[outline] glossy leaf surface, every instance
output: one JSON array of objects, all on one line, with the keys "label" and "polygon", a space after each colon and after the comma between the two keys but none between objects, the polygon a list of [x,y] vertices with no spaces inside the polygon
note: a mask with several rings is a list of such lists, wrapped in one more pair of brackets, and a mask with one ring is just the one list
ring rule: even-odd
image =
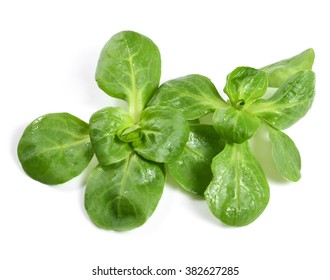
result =
[{"label": "glossy leaf surface", "polygon": [[228,107],[228,105],[220,96],[217,90],[211,81],[211,80],[204,76],[198,75],[190,75],[182,77],[164,83],[160,87],[151,101],[150,105],[170,106],[182,112],[187,120],[191,120],[196,119],[214,111],[217,107]]},{"label": "glossy leaf surface", "polygon": [[37,119],[27,126],[18,144],[18,156],[24,170],[30,177],[45,184],[53,185],[63,183],[77,176],[86,168],[93,156],[93,152],[88,132],[88,124],[68,113],[54,113],[42,116]]},{"label": "glossy leaf surface", "polygon": [[250,104],[257,99],[263,96],[267,89],[268,83],[266,74],[262,71],[253,68],[247,67],[238,67],[227,76],[226,84],[224,90],[230,99],[233,107],[239,109]]},{"label": "glossy leaf surface", "polygon": [[131,155],[122,161],[105,167],[97,166],[92,172],[89,177],[85,193],[85,207],[88,214],[91,219],[98,227],[115,230],[129,230],[141,226],[153,213],[162,195],[165,179],[163,171],[161,167],[142,158],[133,152]]},{"label": "glossy leaf surface", "polygon": [[125,100],[129,103],[129,110],[134,120],[137,121],[142,111],[158,87],[161,73],[161,60],[159,51],[156,45],[148,38],[138,33],[130,31],[124,31],[113,36],[106,44],[101,52],[96,71],[96,81],[101,89],[111,96]]},{"label": "glossy leaf surface", "polygon": [[314,62],[315,55],[314,50],[311,48],[291,58],[285,59],[261,68],[261,70],[265,71],[268,77],[269,86],[277,88],[281,86],[289,77],[300,71],[311,70]]},{"label": "glossy leaf surface", "polygon": [[205,197],[209,207],[213,214],[224,223],[233,226],[243,226],[251,223],[263,212],[267,205],[269,200],[269,187],[264,173],[262,169],[251,152],[248,142],[241,144],[227,144],[222,152],[213,159],[212,166],[213,178],[205,193]]},{"label": "glossy leaf surface", "polygon": [[166,163],[176,159],[182,152],[188,139],[189,133],[189,127],[182,113],[170,107],[160,106],[154,106],[145,109],[141,116],[141,120],[138,124],[140,127],[141,138],[132,142],[132,144],[136,152],[145,158],[157,162]]},{"label": "glossy leaf surface", "polygon": [[212,178],[211,164],[213,157],[219,153],[223,149],[224,145],[220,140],[219,136],[211,125],[201,124],[197,124],[195,125],[190,125],[190,130],[189,139],[187,142],[183,152],[178,159],[167,164],[166,166],[172,177],[186,190],[194,194],[203,195],[206,188],[209,184]]},{"label": "glossy leaf surface", "polygon": [[315,74],[311,71],[303,71],[295,74],[288,79],[274,94],[270,99],[259,99],[248,108],[251,113],[255,114],[259,117],[264,119],[278,129],[284,129],[289,127],[295,123],[305,115],[311,107],[315,93]]},{"label": "glossy leaf surface", "polygon": [[92,144],[97,158],[101,165],[108,165],[120,161],[128,156],[132,152],[132,148],[130,144],[122,141],[117,135],[118,132],[124,128],[132,126],[133,122],[130,116],[124,109],[113,107],[108,107],[98,111],[91,116],[90,121],[90,126],[89,131]]},{"label": "glossy leaf surface", "polygon": [[300,169],[301,171],[301,159],[300,154],[295,144],[288,135],[278,130],[269,127],[269,132],[270,140],[272,144],[272,153],[273,157],[276,167],[283,178],[295,182],[299,180],[301,176]]},{"label": "glossy leaf surface", "polygon": [[259,128],[260,122],[258,118],[244,111],[238,110],[232,107],[225,109],[220,109],[216,110],[213,116],[213,124],[216,130],[222,138],[231,143],[241,143],[251,138],[257,130]]}]

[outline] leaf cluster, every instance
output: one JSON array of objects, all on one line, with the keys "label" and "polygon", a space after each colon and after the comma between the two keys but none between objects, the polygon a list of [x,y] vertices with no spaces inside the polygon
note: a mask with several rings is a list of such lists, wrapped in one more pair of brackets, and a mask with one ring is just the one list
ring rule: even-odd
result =
[{"label": "leaf cluster", "polygon": [[106,107],[94,113],[91,117],[88,124],[74,116],[67,113],[54,113],[39,117],[26,128],[18,144],[18,156],[23,168],[29,176],[38,181],[51,185],[61,184],[80,174],[87,166],[95,153],[98,163],[89,175],[85,192],[85,208],[92,221],[101,228],[117,230],[129,230],[142,225],[153,213],[162,195],[166,177],[163,164],[175,160],[183,151],[189,136],[189,127],[182,113],[168,106],[160,106],[146,107],[159,85],[161,70],[161,57],[157,46],[148,38],[136,32],[124,31],[113,36],[102,49],[98,63],[95,76],[98,86],[110,96],[125,100],[128,105],[128,110],[116,107]]},{"label": "leaf cluster", "polygon": [[[132,31],[123,31],[113,36],[105,45],[100,54],[95,76],[98,85],[107,95],[127,101],[127,110],[117,107],[106,107],[95,112],[87,123],[68,113],[52,113],[39,117],[27,126],[18,144],[18,156],[24,170],[31,178],[49,185],[61,184],[77,176],[86,169],[95,154],[98,164],[89,175],[85,192],[84,204],[89,217],[98,227],[115,230],[128,230],[141,226],[155,211],[163,192],[167,170],[178,183],[187,191],[204,197],[212,213],[225,224],[236,226],[242,226],[253,222],[264,210],[268,204],[270,192],[266,176],[251,150],[249,142],[261,125],[268,128],[274,161],[280,173],[286,180],[297,181],[300,177],[301,160],[299,152],[293,141],[282,130],[288,128],[304,116],[312,105],[315,92],[315,75],[311,70],[315,54],[311,48],[292,58],[280,61],[262,68],[238,67],[228,74],[224,90],[229,100],[224,100],[209,78],[195,74],[168,81],[159,86],[161,74],[161,59],[159,49],[148,37]],[[212,122],[201,123],[200,118],[212,113]],[[266,92],[275,88],[275,92],[270,98],[264,98]]]},{"label": "leaf cluster", "polygon": [[[299,151],[291,138],[286,134],[282,130],[290,127],[303,117],[311,107],[315,93],[315,73],[311,70],[314,60],[314,49],[309,49],[293,57],[280,61],[258,69],[250,67],[238,67],[227,75],[226,83],[223,90],[228,100],[223,99],[213,84],[207,77],[199,75],[190,75],[166,82],[159,89],[151,101],[153,105],[169,105],[183,113],[187,120],[197,120],[208,114],[213,114],[211,124],[217,134],[202,141],[205,151],[198,145],[195,149],[188,140],[184,154],[174,163],[167,164],[169,171],[174,178],[184,189],[204,197],[212,213],[225,224],[236,226],[243,226],[249,224],[259,217],[268,204],[270,194],[269,185],[263,170],[253,154],[249,142],[253,137],[260,126],[265,126],[269,133],[269,140],[272,146],[272,153],[275,164],[282,177],[290,181],[296,181],[300,180],[301,160]],[[198,137],[207,138],[207,134],[203,133]],[[266,93],[274,93],[269,97],[265,97]],[[215,145],[217,137],[220,144]],[[198,175],[189,175],[197,172]],[[208,152],[211,148],[213,153]]]}]

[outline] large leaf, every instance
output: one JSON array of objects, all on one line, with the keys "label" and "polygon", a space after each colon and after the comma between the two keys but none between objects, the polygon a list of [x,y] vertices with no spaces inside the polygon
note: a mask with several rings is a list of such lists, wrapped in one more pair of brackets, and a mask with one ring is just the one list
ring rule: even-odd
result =
[{"label": "large leaf", "polygon": [[138,120],[143,109],[153,95],[159,84],[161,72],[161,60],[159,51],[156,45],[148,38],[138,33],[130,31],[123,31],[113,36],[105,45],[100,55],[96,71],[96,80],[100,88],[111,96],[125,100],[129,103],[129,110],[135,122]]},{"label": "large leaf", "polygon": [[261,70],[265,71],[268,77],[269,86],[277,88],[281,86],[289,77],[296,73],[300,71],[311,70],[314,62],[315,55],[314,50],[311,48],[291,58],[285,59],[261,68]]},{"label": "large leaf", "polygon": [[221,137],[230,143],[241,143],[251,138],[257,130],[260,124],[260,120],[256,117],[244,111],[238,110],[232,107],[225,109],[220,109],[216,110],[213,116],[213,124],[216,130]]},{"label": "large leaf", "polygon": [[134,148],[136,152],[145,158],[157,162],[166,163],[176,159],[182,153],[189,136],[189,127],[182,113],[170,107],[162,106],[152,106],[154,107],[149,107],[144,110],[141,116],[141,121],[137,123],[140,127],[141,137],[138,139],[132,142]]},{"label": "large leaf", "polygon": [[90,218],[96,225],[102,228],[116,230],[129,230],[141,226],[153,213],[162,195],[165,179],[163,171],[161,167],[142,158],[133,152],[131,155],[122,161],[105,167],[97,166],[92,172],[89,177],[85,193],[85,207]]},{"label": "large leaf", "polygon": [[269,187],[264,173],[262,169],[251,152],[248,142],[241,144],[227,144],[222,152],[213,159],[212,166],[213,178],[205,193],[205,197],[209,207],[213,214],[224,223],[233,226],[243,226],[249,224],[259,217],[266,207],[269,200]]},{"label": "large leaf", "polygon": [[294,182],[299,180],[301,176],[300,169],[301,171],[301,159],[300,154],[295,144],[288,135],[278,130],[272,128],[268,126],[269,130],[269,134],[272,145],[272,153],[276,167],[283,178]]},{"label": "large leaf", "polygon": [[219,153],[223,149],[224,145],[219,136],[211,125],[201,124],[196,124],[194,125],[190,125],[190,130],[189,139],[187,142],[183,152],[178,159],[165,165],[173,178],[186,190],[194,194],[203,195],[206,188],[209,184],[212,178],[211,164],[213,157]]},{"label": "large leaf", "polygon": [[238,67],[227,76],[226,84],[224,90],[230,99],[232,104],[235,108],[239,109],[252,103],[257,99],[261,97],[265,94],[268,85],[267,76],[264,72],[253,68],[247,67]]},{"label": "large leaf", "polygon": [[315,93],[315,74],[311,71],[301,71],[292,76],[277,90],[271,98],[267,99],[260,99],[253,103],[248,109],[251,113],[255,114],[259,117],[264,119],[270,123],[275,127],[281,130],[289,127],[295,123],[305,115],[311,107]]},{"label": "large leaf", "polygon": [[161,85],[151,101],[150,106],[157,105],[166,106],[170,106],[182,112],[187,120],[191,120],[196,119],[214,111],[217,108],[228,107],[228,105],[220,96],[217,90],[211,81],[211,80],[204,76],[198,75],[189,75],[168,81]]},{"label": "large leaf", "polygon": [[18,156],[24,170],[30,177],[36,180],[49,185],[60,184],[65,182],[80,174],[87,166],[93,156],[93,152],[89,137],[88,128],[88,124],[74,116],[67,113],[56,113],[44,115],[40,117],[27,126],[18,144]]},{"label": "large leaf", "polygon": [[90,121],[90,126],[89,131],[92,144],[97,158],[101,165],[108,165],[120,161],[128,156],[132,152],[132,148],[130,144],[122,141],[117,135],[117,133],[124,129],[133,125],[133,121],[128,113],[123,109],[115,107],[108,107],[98,111],[91,116]]}]

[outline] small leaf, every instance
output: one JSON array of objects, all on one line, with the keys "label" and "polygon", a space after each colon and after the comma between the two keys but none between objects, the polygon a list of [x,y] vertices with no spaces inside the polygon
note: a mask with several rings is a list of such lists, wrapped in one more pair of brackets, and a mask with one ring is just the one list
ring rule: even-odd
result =
[{"label": "small leaf", "polygon": [[136,140],[141,138],[141,127],[138,125],[133,125],[133,126],[120,130],[117,134],[121,141],[126,142],[132,142]]},{"label": "small leaf", "polygon": [[268,83],[266,74],[262,71],[253,68],[247,67],[238,67],[228,75],[224,91],[230,99],[233,107],[240,109],[247,106],[252,103],[257,99],[263,96],[267,89]]},{"label": "small leaf", "polygon": [[90,141],[88,131],[88,124],[68,113],[55,113],[42,116],[37,119],[27,126],[18,144],[18,156],[24,170],[30,177],[45,184],[53,185],[63,183],[77,176],[87,167],[93,156],[93,151]]},{"label": "small leaf", "polygon": [[136,152],[145,158],[157,162],[166,163],[176,159],[183,151],[189,135],[189,127],[183,115],[178,111],[170,107],[162,106],[154,106],[145,109],[142,114],[140,122],[138,124],[141,128],[141,138],[132,142],[132,144]]},{"label": "small leaf", "polygon": [[301,171],[301,159],[300,154],[295,144],[291,139],[291,138],[284,133],[276,129],[274,129],[268,126],[269,132],[270,140],[272,144],[272,153],[273,157],[276,167],[283,178],[295,182],[299,180],[301,176],[300,169]]},{"label": "small leaf", "polygon": [[96,71],[96,80],[100,88],[112,97],[119,98],[125,100],[129,103],[129,110],[135,122],[138,121],[142,111],[158,87],[161,73],[161,62],[160,53],[156,45],[148,38],[138,33],[130,31],[123,31],[113,36],[106,44],[101,52]]},{"label": "small leaf", "polygon": [[269,200],[269,187],[264,173],[262,169],[251,152],[248,142],[241,144],[227,144],[222,152],[213,159],[212,166],[213,178],[205,193],[205,197],[209,207],[213,214],[224,223],[233,226],[243,226],[249,224],[259,217],[266,207]]},{"label": "small leaf", "polygon": [[242,143],[252,137],[259,127],[260,123],[259,119],[255,116],[252,115],[247,112],[238,110],[232,107],[225,109],[220,109],[216,110],[213,116],[213,123],[214,127],[220,136],[224,139],[230,143]]},{"label": "small leaf", "polygon": [[248,111],[267,121],[268,122],[278,129],[282,130],[288,128],[302,118],[308,111],[313,103],[315,92],[315,74],[311,71],[301,71],[303,72],[298,72],[289,78],[274,94],[270,99],[259,99],[248,108]]},{"label": "small leaf", "polygon": [[213,157],[219,153],[223,149],[224,145],[220,140],[219,136],[214,129],[212,125],[200,124],[190,125],[189,139],[187,142],[183,152],[178,159],[166,165],[172,177],[186,190],[194,194],[203,195],[206,188],[209,184],[212,178],[211,164]]},{"label": "small leaf", "polygon": [[161,85],[148,106],[160,105],[161,106],[170,106],[182,112],[187,120],[191,120],[199,118],[209,113],[213,112],[216,108],[223,107],[228,107],[228,105],[220,96],[217,90],[211,81],[211,80],[204,76],[198,75],[189,75],[168,81]]},{"label": "small leaf", "polygon": [[108,107],[98,111],[91,116],[90,121],[90,129],[89,129],[91,141],[97,158],[101,165],[108,165],[122,160],[128,156],[132,152],[132,148],[130,144],[122,141],[117,135],[117,133],[125,128],[132,126],[133,122],[129,114],[123,109],[115,107]]},{"label": "small leaf", "polygon": [[300,71],[311,70],[314,62],[315,55],[314,50],[311,48],[295,56],[288,59],[282,60],[264,67],[260,69],[265,71],[268,77],[269,86],[277,88],[281,86],[289,77]]},{"label": "small leaf", "polygon": [[97,166],[92,172],[89,177],[85,193],[85,207],[88,214],[91,219],[97,226],[102,228],[122,231],[123,230],[129,230],[141,226],[153,213],[162,195],[165,179],[162,168],[158,165],[142,158],[133,152],[131,155],[122,161],[105,167]]}]

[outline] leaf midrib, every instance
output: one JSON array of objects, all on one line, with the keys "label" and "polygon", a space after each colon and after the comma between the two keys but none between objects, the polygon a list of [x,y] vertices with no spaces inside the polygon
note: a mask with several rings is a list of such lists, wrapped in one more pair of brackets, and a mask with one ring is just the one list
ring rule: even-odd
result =
[{"label": "leaf midrib", "polygon": [[58,145],[43,149],[43,150],[30,156],[29,158],[37,157],[38,156],[42,154],[43,154],[56,150],[64,150],[68,148],[81,145],[82,143],[86,143],[90,142],[89,136],[84,137],[84,138],[77,141],[72,142],[60,145]]}]

